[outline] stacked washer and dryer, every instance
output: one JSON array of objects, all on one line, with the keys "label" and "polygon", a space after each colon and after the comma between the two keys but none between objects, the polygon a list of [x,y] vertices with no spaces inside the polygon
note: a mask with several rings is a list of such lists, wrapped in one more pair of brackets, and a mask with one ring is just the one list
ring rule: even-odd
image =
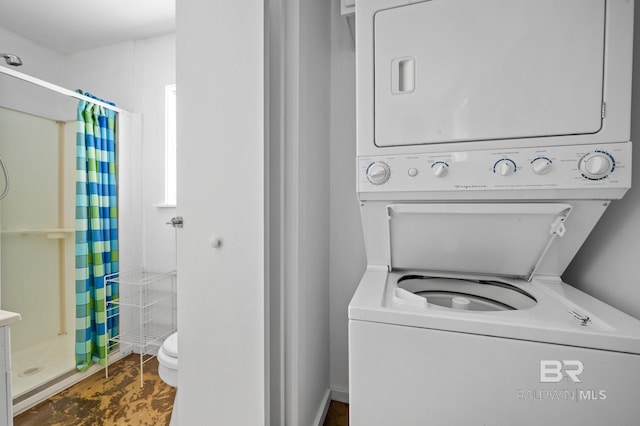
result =
[{"label": "stacked washer and dryer", "polygon": [[631,186],[631,146],[630,137],[633,13],[633,0],[358,0],[356,7],[357,104],[357,181],[368,266],[349,307],[350,425],[355,426],[394,425],[637,425],[640,421],[640,322],[563,282],[561,276],[612,200],[621,199]]}]

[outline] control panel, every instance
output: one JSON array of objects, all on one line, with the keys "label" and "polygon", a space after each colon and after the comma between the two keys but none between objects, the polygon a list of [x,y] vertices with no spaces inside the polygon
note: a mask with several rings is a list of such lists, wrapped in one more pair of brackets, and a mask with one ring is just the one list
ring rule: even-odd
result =
[{"label": "control panel", "polygon": [[359,171],[359,192],[410,191],[430,191],[556,189],[629,188],[631,183],[631,142],[593,145],[581,145],[507,149],[421,154],[360,157],[358,161]]}]

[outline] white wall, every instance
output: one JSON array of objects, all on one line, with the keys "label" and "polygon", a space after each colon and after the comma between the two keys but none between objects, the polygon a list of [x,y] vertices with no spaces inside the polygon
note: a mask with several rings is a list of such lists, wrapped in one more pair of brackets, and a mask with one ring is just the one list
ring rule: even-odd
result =
[{"label": "white wall", "polygon": [[[125,248],[129,245],[134,251],[143,250],[141,263],[129,263],[127,258],[120,258],[126,268],[145,265],[150,270],[161,272],[176,269],[175,229],[164,223],[175,214],[175,208],[160,208],[155,205],[164,203],[164,86],[175,83],[175,34],[148,39],[124,42],[70,55],[66,59],[66,72],[65,87],[72,89],[79,89],[114,102],[119,106],[140,116],[140,129],[133,129],[133,133],[140,133],[130,139],[135,146],[122,147],[134,151],[131,167],[120,176],[128,179],[120,184],[126,192],[133,185],[139,190],[134,193],[139,200],[122,200],[136,203],[130,211],[134,216],[126,219],[138,225],[128,227],[129,233],[121,235]],[[92,64],[101,64],[97,67],[86,68]]]},{"label": "white wall", "polygon": [[640,180],[640,150],[637,145],[640,139],[640,7],[635,7],[634,66],[632,99],[631,140],[635,142],[633,153],[634,169],[632,187],[622,200],[613,202],[605,213],[597,226],[563,276],[565,281],[602,300],[636,318],[640,319],[640,285],[638,285],[638,265],[640,258]]},{"label": "white wall", "polygon": [[269,243],[268,252],[269,284],[269,311],[268,315],[269,325],[268,355],[269,381],[269,418],[271,426],[282,425],[285,421],[285,382],[284,347],[287,340],[284,334],[284,274],[283,253],[284,225],[283,221],[284,199],[283,189],[284,175],[284,102],[284,60],[285,55],[283,42],[285,35],[284,15],[282,11],[285,0],[273,0],[268,3],[267,33],[269,38],[268,47],[268,110],[268,186],[269,190],[268,197],[268,236]]},{"label": "white wall", "polygon": [[[3,53],[14,53],[22,59],[23,65],[19,67],[10,67],[19,71],[51,82],[55,84],[63,84],[64,80],[64,56],[47,48],[41,46],[10,31],[0,27],[0,51]],[[9,67],[4,61],[0,59],[0,65]],[[29,102],[28,97],[23,101]]]},{"label": "white wall", "polygon": [[330,234],[330,280],[331,284],[330,307],[331,331],[331,387],[334,399],[346,401],[348,390],[348,324],[347,307],[365,269],[366,261],[360,215],[356,192],[355,158],[356,154],[355,99],[355,46],[346,19],[340,15],[340,1],[332,1],[331,106],[331,163]]},{"label": "white wall", "polygon": [[175,34],[136,42],[135,69],[135,86],[137,90],[135,111],[143,112],[143,159],[142,163],[143,183],[142,199],[143,209],[145,264],[151,271],[166,271],[176,268],[176,229],[165,224],[169,219],[177,214],[175,207],[164,207],[165,183],[165,86],[176,82]]},{"label": "white wall", "polygon": [[[264,2],[260,0],[226,2],[195,1],[177,3],[178,171],[178,213],[184,217],[184,228],[179,231],[178,244],[179,289],[178,294],[178,323],[180,336],[179,423],[183,425],[264,425],[267,416],[266,321],[265,206],[265,113]],[[211,248],[210,239],[216,235],[223,239],[220,249]]]},{"label": "white wall", "polygon": [[[0,52],[5,53],[12,53],[18,55],[23,60],[23,66],[10,68],[59,85],[64,84],[64,56],[36,44],[7,30],[0,28]],[[10,108],[49,118],[66,120],[75,118],[75,112],[73,109],[70,115],[60,108],[59,102],[62,102],[62,97],[47,90],[4,75],[0,75],[0,105]],[[0,66],[9,67],[4,61],[0,59]]]},{"label": "white wall", "polygon": [[319,424],[330,396],[329,317],[329,216],[330,206],[329,183],[330,161],[330,124],[329,101],[331,51],[330,3],[312,0],[287,1],[285,93],[285,124],[285,255],[287,366],[286,424],[305,425]]},{"label": "white wall", "polygon": [[89,92],[98,97],[114,102],[118,106],[129,111],[133,112],[136,105],[135,66],[136,43],[131,41],[106,46],[68,55],[65,59],[65,80],[63,86],[71,90],[81,89],[85,92]]}]

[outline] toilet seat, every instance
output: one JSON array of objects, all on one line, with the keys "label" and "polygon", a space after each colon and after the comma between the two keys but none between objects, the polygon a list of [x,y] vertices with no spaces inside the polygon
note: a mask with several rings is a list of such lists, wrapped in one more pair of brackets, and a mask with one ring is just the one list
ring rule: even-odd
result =
[{"label": "toilet seat", "polygon": [[159,364],[163,367],[174,370],[178,370],[178,361],[177,357],[170,356],[165,352],[163,347],[161,347],[158,352],[157,356]]},{"label": "toilet seat", "polygon": [[178,356],[178,338],[177,331],[168,337],[163,343],[162,348],[165,354],[177,358]]},{"label": "toilet seat", "polygon": [[170,335],[163,343],[158,352],[157,357],[160,364],[165,367],[169,369],[177,370],[178,366],[178,338],[177,332]]}]

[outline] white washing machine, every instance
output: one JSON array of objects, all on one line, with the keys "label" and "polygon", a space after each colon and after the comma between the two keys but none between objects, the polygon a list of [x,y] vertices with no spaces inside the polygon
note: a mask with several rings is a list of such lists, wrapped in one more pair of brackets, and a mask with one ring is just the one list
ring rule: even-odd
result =
[{"label": "white washing machine", "polygon": [[349,307],[350,424],[354,426],[395,425],[637,425],[640,421],[640,322],[562,282],[561,276],[612,200],[621,198],[631,185],[630,103],[633,2],[626,0],[359,0],[356,6],[358,188],[368,266]]}]

